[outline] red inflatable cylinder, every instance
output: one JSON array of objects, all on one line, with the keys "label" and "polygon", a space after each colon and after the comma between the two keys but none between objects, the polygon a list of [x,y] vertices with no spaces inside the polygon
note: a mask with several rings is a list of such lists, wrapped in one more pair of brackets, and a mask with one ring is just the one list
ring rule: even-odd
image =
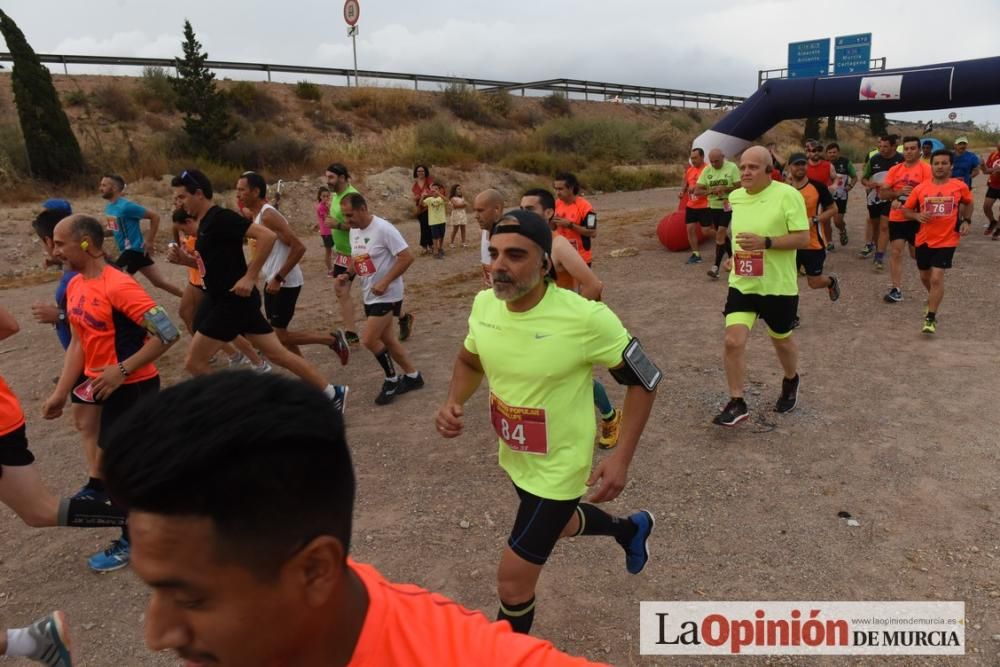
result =
[{"label": "red inflatable cylinder", "polygon": [[[662,245],[669,250],[676,252],[690,250],[687,236],[684,207],[668,214],[662,218],[657,227],[657,235]],[[706,238],[700,225],[696,229],[697,238],[700,245]]]}]

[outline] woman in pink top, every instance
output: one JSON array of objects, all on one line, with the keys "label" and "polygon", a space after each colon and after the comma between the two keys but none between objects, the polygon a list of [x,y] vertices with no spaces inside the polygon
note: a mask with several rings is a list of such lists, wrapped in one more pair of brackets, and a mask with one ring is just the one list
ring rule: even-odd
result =
[{"label": "woman in pink top", "polygon": [[317,218],[317,222],[325,253],[324,261],[328,272],[328,277],[333,277],[332,251],[334,246],[331,230],[327,222],[329,215],[331,194],[327,187],[320,187],[317,194],[317,203],[315,209]]}]

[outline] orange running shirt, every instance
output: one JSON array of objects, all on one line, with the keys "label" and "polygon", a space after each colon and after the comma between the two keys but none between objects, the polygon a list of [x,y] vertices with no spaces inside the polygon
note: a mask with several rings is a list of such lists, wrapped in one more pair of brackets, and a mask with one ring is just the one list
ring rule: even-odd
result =
[{"label": "orange running shirt", "polygon": [[937,185],[930,179],[915,186],[904,206],[909,209],[924,212],[930,212],[934,216],[927,222],[921,224],[916,237],[917,246],[927,244],[930,248],[957,247],[961,238],[957,231],[960,203],[970,204],[973,200],[970,189],[962,180],[951,178],[943,185]]},{"label": "orange running shirt", "polygon": [[831,177],[832,165],[828,160],[822,159],[817,163],[807,162],[807,166],[806,175],[808,179],[815,181],[827,187],[831,186],[834,183]]},{"label": "orange running shirt", "polygon": [[[911,167],[902,162],[895,165],[888,171],[884,186],[897,192],[907,185],[912,186],[932,179],[932,171],[930,165],[919,161]],[[906,221],[897,199],[893,204],[888,218],[890,222],[901,222]]]},{"label": "orange running shirt", "polygon": [[688,194],[685,204],[687,208],[696,209],[706,209],[709,205],[707,196],[696,196],[694,192],[698,179],[705,167],[707,163],[703,163],[700,167],[688,166],[684,176]]},{"label": "orange running shirt", "polygon": [[[573,204],[567,204],[561,200],[556,199],[555,215],[570,221],[578,225],[583,225],[588,214],[593,212],[592,206],[582,197],[577,196]],[[592,262],[591,238],[583,236],[573,229],[557,226],[555,233],[565,237],[577,250],[588,265]]]},{"label": "orange running shirt", "polygon": [[[101,274],[89,280],[79,273],[67,285],[67,316],[84,352],[84,374],[88,377],[97,377],[105,366],[113,366],[135,354],[145,343],[147,332],[143,324],[144,314],[157,305],[131,275],[106,265]],[[157,369],[152,363],[131,372],[124,384],[135,383],[157,376]]]},{"label": "orange running shirt", "polygon": [[24,415],[18,400],[2,377],[0,377],[0,437],[13,432],[25,424]]},{"label": "orange running shirt", "polygon": [[[197,235],[184,235],[182,242],[183,246],[188,253],[196,258],[201,259],[196,249]],[[193,285],[199,287],[204,287],[204,282],[199,269],[195,267],[188,267],[189,277],[189,282]]]},{"label": "orange running shirt", "polygon": [[804,200],[807,215],[810,221],[810,242],[806,249],[817,250],[825,249],[825,243],[820,226],[816,219],[822,210],[835,203],[827,187],[821,183],[813,180],[807,180],[806,184],[798,189]]},{"label": "orange running shirt", "polygon": [[[988,156],[984,166],[986,168],[993,168],[1000,167],[1000,151],[995,151]],[[988,184],[990,188],[996,189],[1000,189],[1000,171],[999,171],[989,175]]]},{"label": "orange running shirt", "polygon": [[598,664],[560,652],[549,642],[524,634],[513,633],[508,622],[490,622],[481,612],[468,610],[450,599],[409,584],[395,584],[384,579],[373,567],[348,560],[350,568],[363,581],[368,593],[369,605],[362,630],[348,667],[579,667]]}]

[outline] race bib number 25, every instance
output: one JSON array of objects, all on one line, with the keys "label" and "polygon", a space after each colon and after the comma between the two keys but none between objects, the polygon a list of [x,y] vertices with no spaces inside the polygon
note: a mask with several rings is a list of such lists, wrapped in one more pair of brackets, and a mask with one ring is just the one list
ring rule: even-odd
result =
[{"label": "race bib number 25", "polygon": [[547,454],[546,410],[539,408],[511,407],[491,392],[490,397],[490,408],[491,422],[498,437],[513,451],[543,455]]},{"label": "race bib number 25", "polygon": [[734,270],[736,274],[741,277],[752,278],[758,278],[764,276],[764,251],[759,250],[755,251],[736,251],[734,259]]}]

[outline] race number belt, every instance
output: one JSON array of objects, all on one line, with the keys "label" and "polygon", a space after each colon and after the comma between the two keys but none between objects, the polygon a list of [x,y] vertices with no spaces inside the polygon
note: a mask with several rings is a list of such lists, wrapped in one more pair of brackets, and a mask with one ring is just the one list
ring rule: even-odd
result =
[{"label": "race number belt", "polygon": [[546,414],[544,409],[510,406],[491,392],[490,397],[490,415],[492,425],[498,437],[513,451],[541,455],[547,454],[547,441]]},{"label": "race number belt", "polygon": [[764,276],[764,250],[757,250],[755,251],[736,251],[734,258],[734,270],[737,276],[748,278],[759,278]]},{"label": "race number belt", "polygon": [[351,258],[349,256],[337,253],[334,260],[334,265],[345,269],[349,268],[351,262]]}]

